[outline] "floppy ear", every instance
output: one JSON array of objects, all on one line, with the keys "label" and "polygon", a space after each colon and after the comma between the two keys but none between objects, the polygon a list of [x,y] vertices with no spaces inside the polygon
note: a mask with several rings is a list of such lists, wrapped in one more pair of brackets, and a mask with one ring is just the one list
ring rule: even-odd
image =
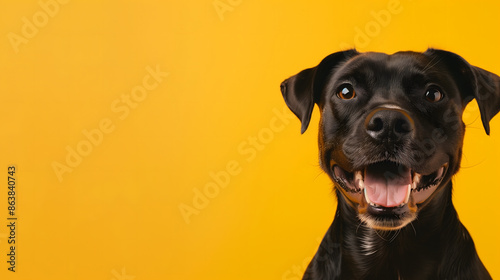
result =
[{"label": "floppy ear", "polygon": [[480,110],[481,118],[486,134],[490,133],[489,121],[500,111],[500,77],[495,74],[471,65],[457,54],[441,50],[429,49],[424,53],[430,55],[437,55],[439,59],[444,61],[448,66],[451,71],[458,71],[458,79],[457,81],[464,91],[462,97],[464,104],[464,109],[466,104],[475,98],[478,104]]},{"label": "floppy ear", "polygon": [[285,101],[290,110],[300,119],[302,125],[301,128],[301,133],[305,132],[309,124],[315,102],[317,105],[320,100],[323,87],[328,77],[336,66],[359,53],[355,50],[349,50],[345,51],[334,53],[325,58],[315,67],[304,70],[281,83],[281,91]]},{"label": "floppy ear", "polygon": [[500,110],[500,77],[492,73],[482,69],[478,67],[473,67],[473,71],[475,75],[476,79],[476,86],[475,97],[479,107],[482,121],[485,130],[488,135],[490,134],[489,122]]}]

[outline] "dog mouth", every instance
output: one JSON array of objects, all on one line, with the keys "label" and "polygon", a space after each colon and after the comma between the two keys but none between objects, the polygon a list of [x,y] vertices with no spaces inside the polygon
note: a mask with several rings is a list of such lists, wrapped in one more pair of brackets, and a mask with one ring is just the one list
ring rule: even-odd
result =
[{"label": "dog mouth", "polygon": [[447,164],[445,164],[430,174],[422,174],[411,168],[400,163],[389,161],[383,161],[370,164],[361,169],[350,172],[346,171],[336,164],[332,166],[333,179],[341,188],[344,194],[354,203],[358,204],[358,211],[361,215],[367,213],[378,218],[381,216],[386,216],[393,220],[401,218],[407,212],[417,212],[417,205],[427,200],[434,192],[442,181],[447,170]]}]

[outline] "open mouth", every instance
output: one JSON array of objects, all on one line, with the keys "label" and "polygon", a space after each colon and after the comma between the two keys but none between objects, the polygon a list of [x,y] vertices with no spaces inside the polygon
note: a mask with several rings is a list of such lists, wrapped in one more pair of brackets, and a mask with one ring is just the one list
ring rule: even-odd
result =
[{"label": "open mouth", "polygon": [[333,165],[333,178],[343,190],[352,202],[358,203],[359,207],[374,211],[383,212],[397,213],[398,208],[413,209],[416,211],[416,204],[422,203],[431,196],[442,180],[446,172],[447,164],[445,164],[432,173],[425,175],[417,172],[411,168],[395,162],[389,161],[383,161],[368,165],[360,170],[349,172],[343,169],[337,165]]}]

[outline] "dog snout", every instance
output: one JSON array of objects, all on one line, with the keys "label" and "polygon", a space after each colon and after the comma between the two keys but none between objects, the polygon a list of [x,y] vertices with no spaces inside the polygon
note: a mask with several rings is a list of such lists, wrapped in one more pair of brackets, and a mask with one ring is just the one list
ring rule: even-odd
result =
[{"label": "dog snout", "polygon": [[414,121],[407,112],[401,109],[389,108],[382,107],[374,110],[365,118],[365,128],[367,133],[374,139],[378,141],[387,142],[401,141],[412,136],[414,129]]}]

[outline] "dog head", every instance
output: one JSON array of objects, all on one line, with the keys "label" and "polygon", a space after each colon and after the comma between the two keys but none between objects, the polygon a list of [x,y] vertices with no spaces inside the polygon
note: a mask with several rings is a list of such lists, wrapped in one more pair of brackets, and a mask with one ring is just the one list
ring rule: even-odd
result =
[{"label": "dog head", "polygon": [[379,53],[359,53],[353,50],[334,53],[326,57],[315,67],[304,70],[281,83],[281,90],[286,103],[293,113],[301,120],[303,134],[309,124],[314,105],[318,104],[321,114],[319,130],[320,165],[333,181],[340,199],[355,210],[360,220],[370,227],[383,230],[395,230],[403,227],[415,219],[421,210],[439,195],[459,168],[465,127],[462,121],[462,113],[468,103],[475,98],[479,106],[481,117],[485,131],[489,135],[489,122],[500,109],[500,78],[496,75],[471,65],[458,55],[442,50],[430,49],[423,53],[411,52],[400,52],[390,55]]}]

